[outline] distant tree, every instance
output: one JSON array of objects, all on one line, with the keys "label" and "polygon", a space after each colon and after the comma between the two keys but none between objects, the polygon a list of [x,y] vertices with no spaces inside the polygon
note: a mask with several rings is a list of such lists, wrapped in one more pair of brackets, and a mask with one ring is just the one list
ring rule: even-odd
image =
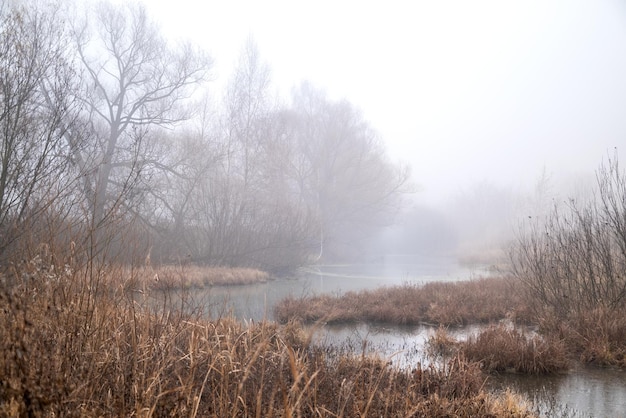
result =
[{"label": "distant tree", "polygon": [[215,166],[220,164],[223,154],[222,146],[216,138],[217,130],[204,117],[198,126],[186,126],[173,132],[161,131],[156,141],[160,149],[157,153],[160,157],[160,165],[168,169],[155,172],[149,179],[141,200],[135,206],[142,223],[153,237],[153,254],[163,261],[186,260],[191,259],[198,261],[205,256],[202,241],[199,236],[204,229],[204,220],[198,203],[206,191],[206,185],[210,180]]},{"label": "distant tree", "polygon": [[513,238],[516,210],[521,204],[521,195],[511,190],[489,181],[484,181],[473,184],[456,194],[451,200],[446,211],[452,225],[456,231],[459,239],[459,256],[468,260],[494,263],[503,256],[503,249]]},{"label": "distant tree", "polygon": [[327,99],[324,94],[304,83],[294,94],[292,121],[295,125],[292,137],[286,139],[292,142],[291,160],[287,164],[302,201],[317,217],[320,249],[320,258],[329,249],[327,256],[338,256],[355,255],[359,241],[371,234],[374,229],[391,223],[396,212],[400,207],[403,195],[411,190],[409,182],[409,168],[391,163],[387,156],[381,139],[353,106],[345,101],[333,102]]},{"label": "distant tree", "polygon": [[233,265],[239,264],[260,266],[269,269],[278,269],[302,263],[301,241],[306,222],[299,212],[300,207],[283,195],[279,175],[285,162],[282,155],[274,153],[274,138],[280,134],[276,118],[276,107],[269,92],[270,82],[270,68],[261,61],[256,45],[250,38],[242,50],[239,62],[232,76],[226,91],[222,116],[218,125],[217,145],[213,147],[218,158],[211,166],[207,166],[205,174],[199,181],[191,198],[194,216],[192,220],[196,246],[193,252],[199,260],[209,263]]}]

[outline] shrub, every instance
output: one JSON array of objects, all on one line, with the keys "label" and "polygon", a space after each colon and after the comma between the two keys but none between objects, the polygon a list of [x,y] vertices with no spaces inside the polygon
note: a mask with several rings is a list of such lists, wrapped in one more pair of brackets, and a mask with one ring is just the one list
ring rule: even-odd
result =
[{"label": "shrub", "polygon": [[597,172],[597,192],[589,201],[581,203],[571,198],[565,208],[556,206],[544,222],[535,221],[527,230],[520,233],[517,242],[512,248],[510,255],[515,276],[524,283],[536,310],[542,315],[541,311],[547,310],[561,319],[566,319],[572,313],[581,313],[599,308],[617,311],[626,306],[626,175],[620,170],[617,155],[606,164],[602,164]]}]

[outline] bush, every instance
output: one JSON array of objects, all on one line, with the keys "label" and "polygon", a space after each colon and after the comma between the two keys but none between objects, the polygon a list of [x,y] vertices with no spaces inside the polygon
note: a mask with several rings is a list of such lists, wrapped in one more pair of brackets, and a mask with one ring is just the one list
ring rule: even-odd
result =
[{"label": "bush", "polygon": [[599,308],[617,312],[626,306],[626,176],[619,168],[617,156],[601,165],[597,173],[597,191],[591,200],[581,203],[571,198],[565,208],[556,206],[544,223],[530,224],[528,230],[521,233],[511,252],[511,258],[514,275],[523,282],[538,312],[547,310],[561,319],[566,319],[572,313],[581,313]]}]

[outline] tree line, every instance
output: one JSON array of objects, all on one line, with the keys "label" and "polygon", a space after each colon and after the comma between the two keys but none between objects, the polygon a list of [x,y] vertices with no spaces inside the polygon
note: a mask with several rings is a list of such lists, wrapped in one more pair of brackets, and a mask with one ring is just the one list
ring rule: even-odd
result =
[{"label": "tree line", "polygon": [[127,261],[146,256],[167,263],[180,261],[227,266],[242,265],[281,270],[317,260],[358,256],[360,241],[378,227],[389,223],[408,187],[408,169],[390,161],[380,137],[350,102],[330,100],[323,92],[304,82],[294,90],[290,99],[282,100],[273,95],[269,67],[262,61],[252,39],[247,42],[224,93],[213,91],[211,80],[212,58],[194,44],[167,40],[141,4],[115,5],[104,2],[86,9],[33,2],[5,3],[0,10],[0,86],[0,256],[4,263],[43,243],[69,253]]}]

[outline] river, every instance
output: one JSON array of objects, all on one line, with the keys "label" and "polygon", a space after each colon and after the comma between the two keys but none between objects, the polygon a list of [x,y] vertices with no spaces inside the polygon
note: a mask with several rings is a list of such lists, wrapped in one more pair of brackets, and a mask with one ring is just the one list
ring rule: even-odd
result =
[{"label": "river", "polygon": [[[300,270],[294,277],[274,280],[252,285],[210,288],[199,290],[187,295],[192,306],[202,306],[205,313],[214,317],[232,315],[243,320],[254,320],[273,319],[273,306],[286,296],[304,296],[325,293],[338,295],[344,292],[398,285],[407,283],[418,284],[434,281],[455,281],[487,276],[489,272],[485,268],[460,266],[453,257],[444,256],[427,258],[409,255],[382,256],[377,263],[342,265],[322,265]],[[545,416],[590,417],[626,417],[626,372],[614,369],[601,369],[581,366],[560,375],[544,377],[528,377],[508,374],[489,378],[488,383],[495,390],[510,387],[537,405]],[[413,362],[428,362],[424,354],[424,344],[434,329],[425,326],[403,327],[386,327],[368,324],[345,326],[325,326],[317,329],[314,341],[319,344],[334,344],[352,348],[356,351],[376,352],[402,367],[410,367]],[[461,339],[472,333],[480,331],[480,327],[467,327],[448,330],[452,335]]]}]

